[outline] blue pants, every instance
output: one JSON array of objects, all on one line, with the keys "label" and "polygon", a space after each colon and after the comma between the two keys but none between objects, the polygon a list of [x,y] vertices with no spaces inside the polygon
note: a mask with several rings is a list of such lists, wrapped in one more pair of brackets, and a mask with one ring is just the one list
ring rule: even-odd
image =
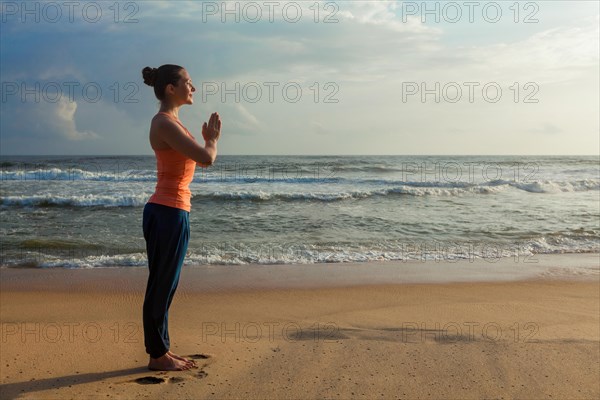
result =
[{"label": "blue pants", "polygon": [[143,230],[148,258],[149,274],[143,307],[143,315],[144,337],[146,352],[153,358],[157,358],[165,354],[170,349],[170,343],[168,331],[168,310],[178,285],[180,273],[187,250],[190,233],[189,218],[189,211],[153,203],[146,203],[143,212]]}]

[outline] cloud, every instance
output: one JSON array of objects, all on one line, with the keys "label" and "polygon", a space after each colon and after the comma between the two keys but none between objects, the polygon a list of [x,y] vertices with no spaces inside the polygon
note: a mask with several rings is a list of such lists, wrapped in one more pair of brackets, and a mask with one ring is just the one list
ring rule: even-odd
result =
[{"label": "cloud", "polygon": [[[284,2],[276,7],[275,22],[266,21],[266,12],[260,22],[222,23],[219,15],[203,23],[201,2],[135,2],[139,8],[133,16],[140,22],[127,24],[122,21],[129,11],[120,6],[120,23],[114,23],[109,4],[100,3],[108,12],[99,25],[78,20],[74,23],[24,24],[17,20],[3,26],[0,42],[0,65],[4,81],[43,82],[77,82],[74,99],[53,103],[33,103],[30,95],[24,104],[18,96],[1,105],[2,139],[12,138],[28,144],[32,151],[47,151],[46,137],[57,150],[148,153],[147,139],[148,119],[157,106],[152,90],[141,83],[141,68],[174,62],[189,69],[198,88],[203,81],[247,83],[256,82],[263,88],[263,101],[234,103],[230,95],[223,103],[219,95],[181,111],[197,132],[211,111],[219,111],[225,124],[224,147],[229,152],[277,153],[304,149],[304,133],[317,134],[333,143],[340,131],[358,137],[366,126],[376,126],[379,132],[420,132],[396,147],[427,151],[434,140],[445,140],[441,133],[450,128],[455,137],[476,130],[482,134],[471,140],[470,148],[480,152],[485,143],[477,138],[493,135],[496,118],[513,119],[516,126],[530,128],[557,141],[567,135],[556,126],[570,126],[554,119],[555,125],[545,123],[550,115],[559,115],[567,107],[579,113],[579,121],[593,121],[597,126],[597,80],[599,36],[597,11],[570,5],[555,6],[555,2],[545,2],[542,12],[553,11],[554,21],[541,14],[539,24],[514,24],[508,13],[508,24],[425,24],[417,17],[403,21],[398,9],[400,1],[337,2],[336,23],[323,23],[333,9],[320,2],[319,22],[314,22],[314,2],[293,2],[302,7],[303,19],[297,23],[286,22],[281,13]],[[473,105],[464,100],[456,104],[402,103],[402,81],[429,82],[498,82],[504,90],[506,102],[491,104],[479,102],[480,85]],[[507,88],[518,80],[521,98],[532,92],[523,86],[530,81],[539,83],[538,104],[511,103],[513,91]],[[291,81],[300,83],[304,92],[302,101],[294,104],[282,100],[281,87]],[[323,151],[362,152],[362,140],[340,140]],[[82,90],[86,83],[97,83],[102,89],[102,99],[95,103],[84,100]],[[329,82],[337,83],[339,104],[323,104],[322,99],[331,92],[323,86]],[[376,142],[370,152],[388,152],[394,150],[394,140]],[[278,82],[274,102],[266,102],[267,92],[264,82]],[[510,138],[502,152],[520,148],[519,138]],[[319,89],[319,102],[311,101],[315,87]],[[584,153],[588,146],[577,140]],[[246,2],[235,2],[242,8]]]},{"label": "cloud", "polygon": [[553,124],[546,122],[540,127],[533,129],[530,130],[530,132],[535,133],[546,135],[557,135],[565,132],[564,131],[564,130]]},{"label": "cloud", "polygon": [[219,112],[220,115],[223,122],[223,131],[227,136],[232,135],[254,135],[260,133],[260,129],[261,125],[260,120],[245,107],[242,104],[236,103],[232,106],[225,105],[225,110]]},{"label": "cloud", "polygon": [[326,129],[324,125],[318,121],[312,121],[311,123],[312,131],[319,135],[327,135],[331,133],[328,129]]},{"label": "cloud", "polygon": [[474,80],[491,80],[510,85],[514,81],[532,80],[539,84],[548,83],[567,82],[581,76],[592,68],[597,68],[599,61],[598,53],[600,32],[598,26],[597,17],[579,21],[577,27],[563,26],[555,27],[536,32],[523,39],[510,42],[501,41],[484,45],[465,47],[465,46],[454,49],[447,48],[444,52],[449,55],[454,52],[452,59],[448,59],[443,68],[435,68],[441,73],[446,69],[453,71],[460,70],[465,77],[469,77]]},{"label": "cloud", "polygon": [[44,139],[53,140],[57,143],[64,139],[69,142],[99,139],[99,135],[92,131],[78,129],[76,121],[76,114],[78,106],[77,102],[62,97],[55,102],[43,101],[33,101],[28,103],[12,102],[3,104],[2,121],[2,135],[5,140],[13,137],[34,140]]},{"label": "cloud", "polygon": [[76,126],[75,119],[75,114],[77,110],[77,101],[69,101],[63,98],[62,98],[56,103],[55,114],[55,118],[54,123],[58,131],[69,140],[73,140],[96,139],[100,137],[97,134],[91,131],[79,131]]},{"label": "cloud", "polygon": [[259,120],[253,115],[243,106],[240,104],[236,104],[236,109],[242,118],[244,123],[256,127],[258,127],[259,123]]}]

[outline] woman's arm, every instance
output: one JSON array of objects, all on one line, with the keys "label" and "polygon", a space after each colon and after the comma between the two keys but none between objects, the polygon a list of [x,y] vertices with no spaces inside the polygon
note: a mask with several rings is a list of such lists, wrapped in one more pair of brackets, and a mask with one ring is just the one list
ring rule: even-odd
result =
[{"label": "woman's arm", "polygon": [[209,155],[211,157],[211,161],[206,163],[197,161],[197,165],[201,167],[206,168],[213,164],[215,162],[217,155],[217,140],[211,139],[205,141],[205,150]]},{"label": "woman's arm", "polygon": [[177,124],[169,119],[162,119],[155,120],[157,131],[161,140],[168,144],[173,149],[185,155],[196,162],[203,167],[207,167],[213,164],[217,156],[217,143],[218,137],[206,139],[204,148],[193,139]]},{"label": "woman's arm", "polygon": [[[208,125],[205,121],[202,127],[202,135],[206,142],[205,148],[210,152],[214,147],[214,155],[213,164],[215,160],[217,153],[217,143],[220,137],[221,127],[221,121],[219,116],[216,112],[210,115]],[[204,165],[200,163],[198,165],[202,167],[207,167],[210,165]]]}]

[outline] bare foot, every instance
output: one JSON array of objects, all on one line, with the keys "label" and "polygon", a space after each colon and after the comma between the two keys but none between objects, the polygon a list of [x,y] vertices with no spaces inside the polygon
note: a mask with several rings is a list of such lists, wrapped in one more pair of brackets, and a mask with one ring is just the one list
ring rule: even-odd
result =
[{"label": "bare foot", "polygon": [[196,367],[196,362],[193,360],[185,358],[175,354],[170,351],[168,351],[167,354],[172,357],[176,359],[180,360],[192,365],[194,367]]},{"label": "bare foot", "polygon": [[148,366],[149,370],[172,371],[178,371],[192,369],[192,365],[181,360],[171,357],[167,352],[164,355],[158,358],[154,358],[150,357],[150,360]]}]

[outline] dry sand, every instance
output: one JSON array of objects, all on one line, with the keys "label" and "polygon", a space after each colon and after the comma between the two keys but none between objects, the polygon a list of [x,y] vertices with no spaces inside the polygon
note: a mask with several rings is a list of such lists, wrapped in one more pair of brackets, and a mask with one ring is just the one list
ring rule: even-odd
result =
[{"label": "dry sand", "polygon": [[[196,358],[200,368],[187,371],[159,372],[146,370],[148,357],[144,350],[141,312],[147,272],[144,268],[112,268],[89,270],[1,268],[0,318],[2,325],[0,363],[0,398],[82,399],[135,398],[166,399],[285,399],[403,398],[408,399],[596,399],[600,397],[600,283],[597,276],[580,279],[542,277],[491,282],[471,281],[436,283],[403,282],[397,269],[378,263],[348,266],[327,266],[320,269],[309,267],[258,266],[245,268],[209,267],[185,267],[170,312],[171,351]],[[591,262],[587,259],[568,257],[570,264]]]}]

